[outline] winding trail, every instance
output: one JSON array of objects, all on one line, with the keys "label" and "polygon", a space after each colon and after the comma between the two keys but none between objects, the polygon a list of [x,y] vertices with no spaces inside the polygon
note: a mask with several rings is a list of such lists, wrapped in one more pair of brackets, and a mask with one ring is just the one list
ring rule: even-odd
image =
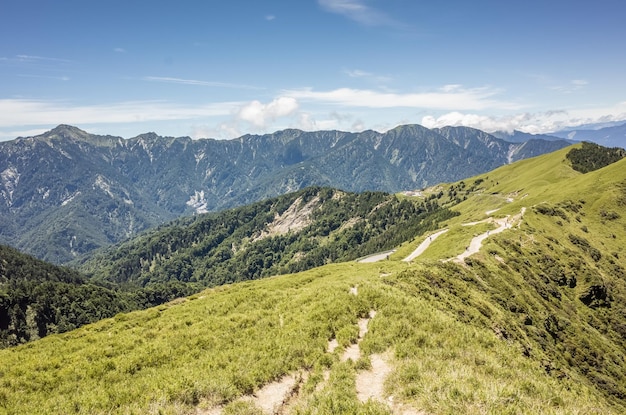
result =
[{"label": "winding trail", "polygon": [[393,254],[396,250],[394,249],[395,250],[391,250],[370,255],[363,258],[357,260],[358,263],[371,263],[378,262],[383,260],[388,259],[389,255]]},{"label": "winding trail", "polygon": [[[473,238],[465,251],[457,256],[446,261],[453,261],[459,263],[463,263],[466,258],[476,253],[480,250],[483,241],[490,236],[501,232],[512,227],[514,223],[518,224],[525,212],[526,208],[524,206],[520,213],[512,217],[508,216],[504,218],[494,220],[489,219],[500,226],[493,230],[488,231]],[[463,224],[466,226],[472,225],[478,223],[485,222],[483,221],[470,224]]]},{"label": "winding trail", "polygon": [[511,226],[509,223],[509,217],[507,216],[506,218],[495,220],[493,221],[500,226],[493,230],[488,231],[473,238],[465,251],[457,256],[451,259],[453,261],[459,263],[463,263],[464,259],[476,253],[480,250],[483,241],[488,237],[494,234],[500,233]]},{"label": "winding trail", "polygon": [[407,262],[411,261],[423,253],[435,239],[444,233],[448,231],[448,229],[443,229],[431,235],[426,239],[408,256],[401,261]]}]

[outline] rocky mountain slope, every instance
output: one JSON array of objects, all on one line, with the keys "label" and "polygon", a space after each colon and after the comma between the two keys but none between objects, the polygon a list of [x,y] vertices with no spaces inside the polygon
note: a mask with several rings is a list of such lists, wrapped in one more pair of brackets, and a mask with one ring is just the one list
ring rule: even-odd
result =
[{"label": "rocky mountain slope", "polygon": [[440,182],[449,182],[490,170],[513,161],[562,148],[567,142],[530,141],[526,143],[508,143],[477,130],[460,127],[432,130],[416,125],[401,126],[386,133],[367,131],[358,134],[335,131],[304,132],[297,130],[286,130],[262,136],[247,135],[233,140],[192,140],[188,138],[161,137],[151,132],[128,140],[117,137],[93,135],[71,126],[62,125],[42,135],[0,143],[0,243],[8,244],[48,261],[64,263],[86,252],[123,240],[144,230],[181,216],[217,210],[249,203],[313,185],[329,186],[349,191],[377,190],[391,192],[425,187]]},{"label": "rocky mountain slope", "polygon": [[[569,148],[520,162],[459,182],[437,186],[417,197],[421,201],[433,195],[459,214],[438,223],[438,227],[400,245],[389,257],[373,263],[348,262],[329,264],[304,272],[221,286],[156,308],[117,316],[62,335],[52,335],[27,345],[0,351],[0,402],[8,413],[37,413],[304,414],[337,413],[400,414],[498,413],[619,414],[626,412],[626,377],[624,312],[626,305],[626,247],[626,158],[603,167],[595,162],[598,153],[589,157],[572,156]],[[429,244],[417,257],[410,254],[428,239]],[[594,168],[571,168],[592,160]],[[265,225],[268,230],[279,227],[280,220]]]}]

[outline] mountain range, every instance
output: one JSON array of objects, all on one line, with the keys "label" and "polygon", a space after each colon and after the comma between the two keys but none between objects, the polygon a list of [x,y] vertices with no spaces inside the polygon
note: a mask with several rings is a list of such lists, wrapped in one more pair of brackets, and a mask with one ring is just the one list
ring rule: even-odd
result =
[{"label": "mountain range", "polygon": [[437,183],[454,181],[490,170],[517,160],[553,151],[571,144],[567,141],[532,140],[522,143],[510,143],[478,130],[462,127],[428,129],[418,125],[401,126],[384,133],[369,131],[354,133],[335,131],[306,132],[298,130],[286,130],[264,135],[247,135],[231,140],[193,140],[188,137],[161,137],[153,133],[143,134],[131,139],[102,135],[93,135],[72,126],[61,125],[44,134],[0,143],[0,241],[53,263],[65,263],[83,254],[128,238],[142,231],[181,216],[218,210],[241,205],[314,185],[329,186],[349,191],[379,190],[388,192],[424,188]]},{"label": "mountain range", "polygon": [[562,138],[580,141],[591,141],[606,147],[617,147],[626,148],[626,124],[616,125],[612,125],[599,128],[585,128],[569,129],[553,133],[551,135]]}]

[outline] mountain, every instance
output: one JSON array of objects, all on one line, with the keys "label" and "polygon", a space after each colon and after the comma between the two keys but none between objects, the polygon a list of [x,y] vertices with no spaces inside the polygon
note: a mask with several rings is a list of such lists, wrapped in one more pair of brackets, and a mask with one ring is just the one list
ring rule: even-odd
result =
[{"label": "mountain", "polygon": [[[124,313],[64,334],[57,334],[20,346],[0,351],[0,401],[6,413],[88,413],[317,414],[348,413],[389,414],[414,413],[621,414],[626,412],[626,314],[626,256],[623,240],[626,236],[626,159],[609,157],[590,146],[580,144],[542,156],[523,160],[462,181],[434,186],[409,199],[417,205],[428,200],[457,213],[424,232],[422,228],[377,262],[348,262],[328,264],[307,271],[220,286],[148,310]],[[311,189],[306,203],[305,190],[273,212],[273,217],[287,219],[285,213],[329,193],[326,203],[339,203],[347,197],[335,190]],[[276,228],[278,222],[257,211],[261,229]],[[161,239],[164,244],[184,243],[190,233],[181,228],[179,238]],[[259,235],[241,233],[251,241]]]},{"label": "mountain", "polygon": [[598,128],[564,130],[552,133],[552,135],[563,138],[581,141],[591,141],[606,147],[615,147],[626,148],[626,124]]},{"label": "mountain", "polygon": [[198,283],[206,287],[305,270],[332,262],[352,260],[370,254],[391,249],[419,234],[438,228],[440,223],[456,215],[438,203],[443,199],[443,192],[423,200],[413,200],[379,192],[350,193],[330,188],[311,187],[300,191],[225,211],[197,216],[176,221],[93,255],[84,263],[74,262],[75,266],[95,280],[103,282],[148,287],[154,284],[174,281]]},{"label": "mountain", "polygon": [[384,133],[366,131],[358,134],[336,131],[305,132],[298,130],[286,130],[259,136],[248,135],[232,140],[192,140],[187,137],[161,137],[151,132],[129,139],[89,134],[75,127],[62,125],[42,135],[0,143],[0,241],[51,262],[65,263],[80,255],[128,238],[142,231],[181,216],[218,210],[246,204],[313,185],[328,186],[350,191],[376,190],[390,192],[418,188],[471,176],[520,159],[562,148],[568,143],[536,140],[522,144],[505,142],[478,130],[461,127],[432,130],[416,125],[401,126]]},{"label": "mountain", "polygon": [[[517,143],[521,143],[534,140],[559,141],[565,139],[570,139],[570,137],[566,137],[546,134],[534,134],[526,133],[516,130],[511,131],[513,132],[505,131],[497,131],[490,134],[500,139],[510,142]],[[575,143],[573,140],[571,144]]]}]

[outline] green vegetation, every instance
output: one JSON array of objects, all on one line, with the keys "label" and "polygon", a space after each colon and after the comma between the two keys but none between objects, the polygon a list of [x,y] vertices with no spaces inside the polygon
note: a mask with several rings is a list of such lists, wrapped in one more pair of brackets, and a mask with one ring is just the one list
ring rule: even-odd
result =
[{"label": "green vegetation", "polygon": [[146,234],[114,249],[110,249],[81,265],[80,269],[93,276],[94,280],[133,284],[142,287],[170,281],[178,281],[205,286],[212,286],[305,270],[331,262],[351,260],[369,254],[390,249],[427,231],[437,229],[443,221],[453,217],[457,214],[438,205],[436,196],[421,201],[398,198],[382,192],[348,193],[328,188],[311,187],[298,192],[235,209],[179,221]]},{"label": "green vegetation", "polygon": [[154,306],[197,291],[193,287],[178,283],[157,284],[141,289],[123,290],[118,287],[95,284],[74,270],[49,264],[19,252],[12,248],[0,245],[0,348],[15,345],[40,338],[52,333],[62,333],[101,319],[113,316],[121,312]]},{"label": "green vegetation", "polygon": [[[250,398],[264,387],[291,374],[296,380],[282,412],[293,414],[392,414],[388,402],[432,414],[626,414],[626,254],[623,239],[626,232],[626,159],[585,174],[572,170],[566,158],[567,150],[507,166],[466,182],[442,185],[417,202],[371,193],[361,199],[327,189],[310,189],[282,202],[227,213],[242,221],[240,251],[255,243],[254,239],[286,212],[314,205],[314,200],[349,201],[357,215],[342,217],[343,223],[323,234],[321,222],[313,221],[291,234],[309,232],[311,252],[346,237],[362,221],[377,229],[375,213],[402,201],[426,212],[414,230],[424,233],[443,227],[442,220],[430,221],[449,208],[459,215],[445,215],[447,233],[441,234],[427,251],[408,265],[395,254],[390,260],[369,264],[350,262],[327,264],[307,271],[220,286],[150,309],[123,314],[68,332],[0,351],[0,413],[132,414],[175,414],[206,413],[218,407],[225,414],[261,414],[261,408]],[[385,380],[383,397],[363,402],[358,398],[358,377],[372,369],[377,355],[389,356],[390,374]],[[486,238],[480,251],[459,263],[445,260],[493,225],[486,222],[465,226],[491,216],[510,217],[513,226]],[[164,244],[191,243],[171,252],[183,252],[202,245],[202,238],[186,239],[200,223],[216,225],[228,216],[210,215],[191,220],[188,227],[172,228],[179,236],[167,239],[167,228],[159,229]],[[343,359],[346,348],[357,341],[362,355],[356,361]],[[264,214],[257,227],[245,227],[244,212],[253,217],[255,209]],[[376,311],[362,340],[358,336],[358,323]],[[399,230],[408,223],[392,217],[386,228]],[[423,240],[423,236],[403,245],[403,252]],[[336,340],[340,347],[329,352],[330,340]],[[302,253],[280,264],[286,266],[307,250],[299,248]],[[439,208],[428,210],[427,205],[436,201]],[[322,211],[312,209],[309,218]],[[377,240],[375,235],[361,243]]]},{"label": "green vegetation", "polygon": [[619,148],[607,148],[594,143],[587,142],[583,142],[580,148],[575,148],[568,152],[567,157],[570,161],[573,169],[582,173],[587,173],[601,168],[620,160],[626,156],[626,150]]},{"label": "green vegetation", "polygon": [[[221,287],[197,295],[185,301],[119,316],[61,335],[53,335],[39,341],[0,352],[0,404],[9,413],[187,413],[194,407],[207,408],[225,404],[225,413],[254,413],[250,405],[237,400],[290,372],[311,373],[294,407],[294,413],[389,413],[382,404],[358,402],[353,385],[360,370],[351,361],[340,363],[341,349],[327,354],[327,342],[344,330],[354,330],[357,320],[374,308],[378,312],[360,346],[365,354],[392,351],[395,370],[388,382],[388,391],[399,400],[432,413],[483,413],[485,407],[492,413],[621,413],[625,408],[606,397],[570,366],[554,367],[541,349],[528,351],[528,344],[509,334],[516,326],[507,327],[508,312],[497,304],[486,303],[488,295],[475,287],[471,270],[460,273],[457,266],[416,267],[405,271],[402,264],[386,262],[382,279],[378,267],[353,263],[332,265],[302,273]],[[349,287],[359,285],[359,295],[350,295]],[[321,373],[330,371],[329,381],[325,382]]]}]

